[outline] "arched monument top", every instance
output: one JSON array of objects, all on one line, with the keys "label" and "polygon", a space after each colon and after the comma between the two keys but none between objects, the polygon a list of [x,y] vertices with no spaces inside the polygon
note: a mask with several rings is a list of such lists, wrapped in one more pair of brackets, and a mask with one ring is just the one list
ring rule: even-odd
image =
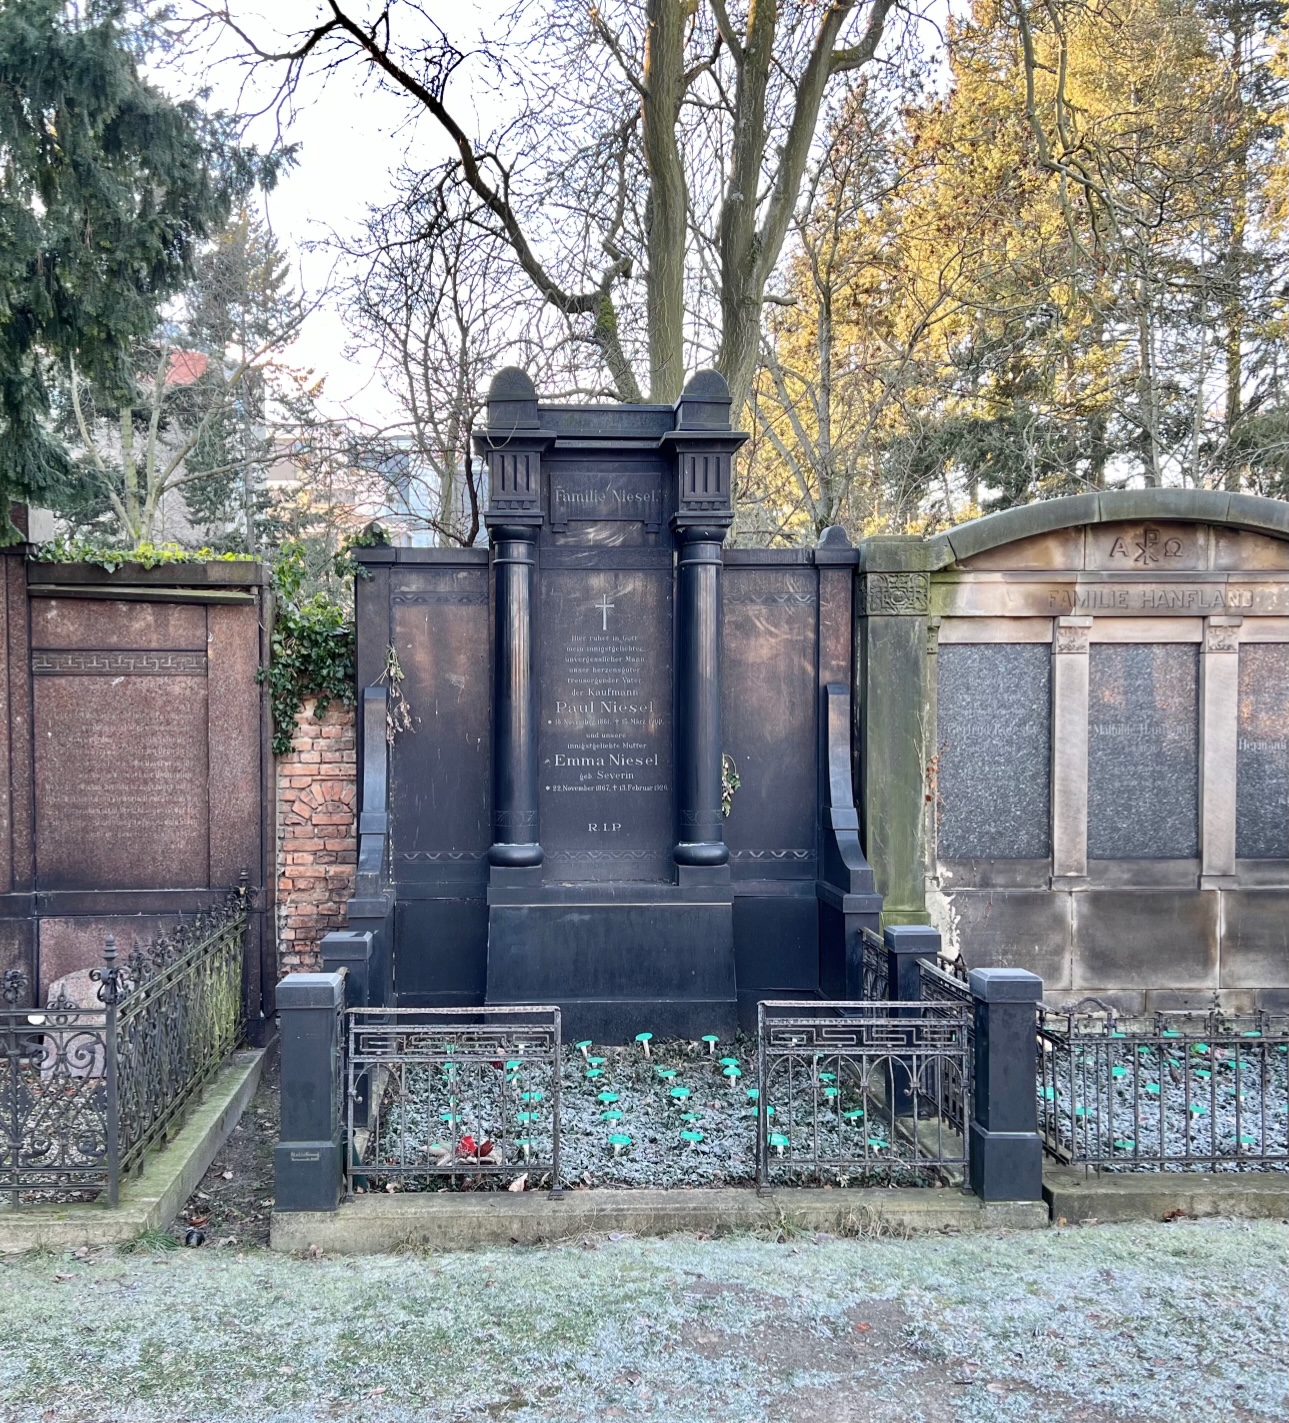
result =
[{"label": "arched monument top", "polygon": [[1073,527],[1131,520],[1180,521],[1231,527],[1289,540],[1289,502],[1253,495],[1210,490],[1153,488],[1149,489],[1095,492],[1043,501],[995,512],[940,533],[930,539],[930,569],[943,569],[962,560],[1023,539]]}]

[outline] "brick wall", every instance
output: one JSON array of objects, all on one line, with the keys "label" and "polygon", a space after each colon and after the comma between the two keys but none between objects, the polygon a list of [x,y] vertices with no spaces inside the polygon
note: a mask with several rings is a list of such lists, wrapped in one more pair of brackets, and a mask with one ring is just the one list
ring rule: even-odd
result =
[{"label": "brick wall", "polygon": [[278,957],[280,974],[319,968],[318,947],[322,936],[345,925],[345,904],[352,892],[356,861],[356,754],[354,710],[332,702],[321,722],[314,718],[314,702],[308,701],[299,715],[291,752],[277,760]]}]

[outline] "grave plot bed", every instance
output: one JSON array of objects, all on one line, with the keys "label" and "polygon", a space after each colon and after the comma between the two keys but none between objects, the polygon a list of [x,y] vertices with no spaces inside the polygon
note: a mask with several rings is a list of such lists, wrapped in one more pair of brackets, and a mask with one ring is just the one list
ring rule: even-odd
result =
[{"label": "grave plot bed", "polygon": [[[712,1039],[606,1048],[586,1041],[565,1049],[558,1083],[559,1177],[566,1186],[645,1187],[708,1187],[753,1184],[756,1178],[758,1096],[756,1039],[723,1043]],[[444,1061],[401,1064],[373,1083],[374,1116],[369,1131],[355,1134],[360,1164],[351,1169],[354,1190],[505,1189],[521,1174],[530,1189],[551,1184],[556,1096],[551,1065],[517,1056],[485,1062],[447,1053]],[[914,1145],[909,1123],[890,1115],[886,1062],[849,1067],[822,1058],[817,1061],[788,1062],[773,1076],[769,1120],[771,1174],[774,1185],[944,1185],[961,1179],[961,1169],[931,1165],[928,1144]]]},{"label": "grave plot bed", "polygon": [[1235,1018],[1215,1014],[1163,1013],[1147,1020],[1118,1018],[1112,1013],[1058,1012],[1045,1008],[1040,1015],[1038,1089],[1040,1126],[1048,1153],[1063,1162],[1114,1172],[1139,1170],[1208,1171],[1289,1170],[1289,1022],[1273,1021],[1264,1015]]}]

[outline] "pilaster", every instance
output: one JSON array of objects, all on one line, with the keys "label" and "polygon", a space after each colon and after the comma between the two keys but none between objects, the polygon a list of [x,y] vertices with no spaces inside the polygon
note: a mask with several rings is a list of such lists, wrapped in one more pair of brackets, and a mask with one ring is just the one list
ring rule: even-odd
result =
[{"label": "pilaster", "polygon": [[1056,618],[1053,631],[1052,794],[1052,888],[1081,888],[1087,885],[1089,651],[1092,617],[1068,617]]},{"label": "pilaster", "polygon": [[926,792],[926,733],[928,698],[927,637],[930,587],[929,546],[920,537],[884,536],[864,540],[860,546],[856,665],[858,686],[856,731],[863,840],[879,891],[884,897],[883,924],[928,924],[925,897],[926,849],[924,805]]}]

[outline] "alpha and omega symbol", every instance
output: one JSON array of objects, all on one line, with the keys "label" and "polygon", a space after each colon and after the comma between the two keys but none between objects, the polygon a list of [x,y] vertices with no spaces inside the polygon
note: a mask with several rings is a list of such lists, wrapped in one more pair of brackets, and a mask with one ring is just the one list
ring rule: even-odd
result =
[{"label": "alpha and omega symbol", "polygon": [[1115,537],[1108,554],[1111,559],[1122,558],[1139,565],[1148,566],[1180,557],[1182,553],[1182,541],[1176,537],[1162,538],[1158,529],[1148,525],[1143,527],[1141,537],[1130,542],[1121,537]]}]

